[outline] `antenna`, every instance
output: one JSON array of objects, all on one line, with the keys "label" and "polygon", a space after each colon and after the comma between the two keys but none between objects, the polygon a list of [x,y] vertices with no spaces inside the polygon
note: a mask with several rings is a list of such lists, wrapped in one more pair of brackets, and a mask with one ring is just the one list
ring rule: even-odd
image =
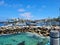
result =
[{"label": "antenna", "polygon": [[60,15],[60,7],[59,9],[59,17]]}]

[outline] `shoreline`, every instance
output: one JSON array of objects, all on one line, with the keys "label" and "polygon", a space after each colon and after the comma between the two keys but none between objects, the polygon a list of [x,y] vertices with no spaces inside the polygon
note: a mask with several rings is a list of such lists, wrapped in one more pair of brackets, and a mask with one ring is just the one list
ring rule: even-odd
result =
[{"label": "shoreline", "polygon": [[[36,36],[38,34],[40,36],[50,37],[49,36],[51,28],[52,27],[47,26],[49,27],[43,26],[45,27],[37,26],[22,26],[24,27],[16,26],[2,26],[4,27],[0,27],[0,35],[4,35],[17,34],[23,32],[23,33],[30,32],[28,33],[33,33],[34,34],[35,32]],[[54,28],[54,27],[53,26],[53,28]],[[59,28],[59,30],[60,30],[60,29]]]}]

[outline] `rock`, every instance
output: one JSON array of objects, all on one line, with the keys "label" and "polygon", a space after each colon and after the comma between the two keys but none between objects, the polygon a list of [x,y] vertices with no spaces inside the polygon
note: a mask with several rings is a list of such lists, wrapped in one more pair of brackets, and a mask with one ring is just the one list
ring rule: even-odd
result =
[{"label": "rock", "polygon": [[43,42],[38,42],[37,45],[44,45]]},{"label": "rock", "polygon": [[25,45],[25,41],[22,42],[16,45]]}]

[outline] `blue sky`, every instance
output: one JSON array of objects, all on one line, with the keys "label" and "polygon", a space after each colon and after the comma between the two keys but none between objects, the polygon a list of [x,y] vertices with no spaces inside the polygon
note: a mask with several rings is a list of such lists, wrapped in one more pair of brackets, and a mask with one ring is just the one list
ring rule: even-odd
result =
[{"label": "blue sky", "polygon": [[13,18],[17,18],[30,19],[34,20],[35,19],[41,19],[50,17],[51,18],[58,17],[59,15],[59,10],[60,4],[60,0],[0,0],[0,20],[3,19]]}]

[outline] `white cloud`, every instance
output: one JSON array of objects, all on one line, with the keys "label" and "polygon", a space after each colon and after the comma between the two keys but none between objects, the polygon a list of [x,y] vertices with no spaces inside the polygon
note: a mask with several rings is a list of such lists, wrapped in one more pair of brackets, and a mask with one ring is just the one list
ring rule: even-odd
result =
[{"label": "white cloud", "polygon": [[5,2],[4,1],[0,1],[0,5],[4,5]]},{"label": "white cloud", "polygon": [[24,5],[22,4],[12,4],[13,9],[14,8],[18,7],[22,7]]},{"label": "white cloud", "polygon": [[27,5],[26,8],[30,9],[28,8],[32,9],[36,8],[36,5],[31,6],[33,5]]},{"label": "white cloud", "polygon": [[12,7],[12,5],[5,3],[4,6],[8,7]]},{"label": "white cloud", "polygon": [[41,12],[44,11],[47,6],[45,5],[43,5],[37,10]]},{"label": "white cloud", "polygon": [[12,5],[10,5],[3,0],[1,1],[0,2],[0,6],[3,6],[1,5],[5,6],[12,7]]},{"label": "white cloud", "polygon": [[32,16],[30,12],[26,12],[24,13],[19,15],[27,19],[28,19],[32,18]]},{"label": "white cloud", "polygon": [[30,8],[32,6],[28,5],[27,4],[27,8]]},{"label": "white cloud", "polygon": [[18,4],[12,4],[13,9],[14,8],[18,7]]},{"label": "white cloud", "polygon": [[43,5],[40,7],[45,8],[46,8],[46,5]]},{"label": "white cloud", "polygon": [[18,9],[19,12],[25,12],[25,10],[21,8],[22,9]]}]

